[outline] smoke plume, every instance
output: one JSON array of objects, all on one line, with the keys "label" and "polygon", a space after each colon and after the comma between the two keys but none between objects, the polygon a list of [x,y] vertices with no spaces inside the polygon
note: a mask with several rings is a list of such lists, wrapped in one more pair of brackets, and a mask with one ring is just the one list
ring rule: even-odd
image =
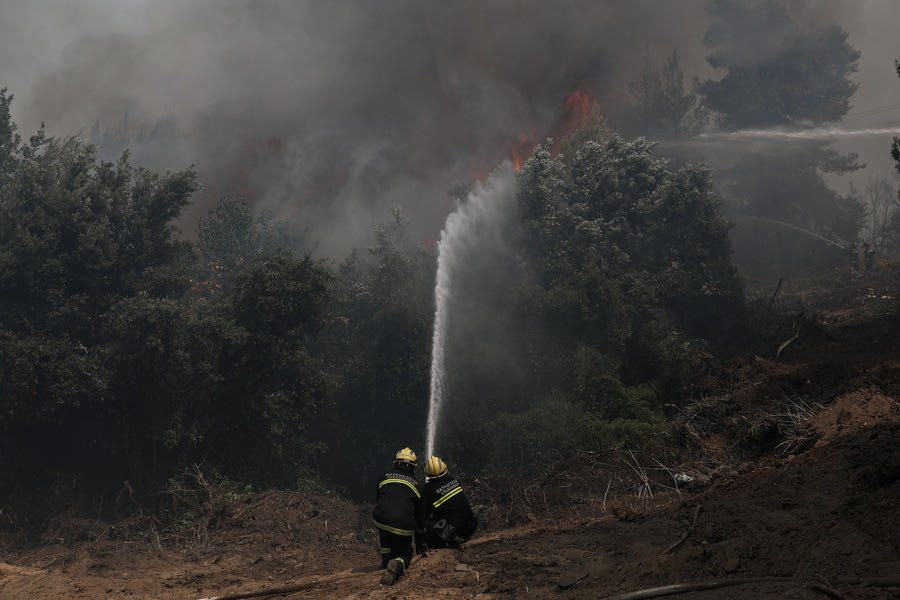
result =
[{"label": "smoke plume", "polygon": [[[604,114],[613,114],[627,99],[626,89],[648,57],[657,60],[677,50],[687,76],[715,77],[702,42],[710,23],[703,0],[660,2],[653,0],[513,0],[447,2],[343,0],[193,0],[87,0],[79,3],[33,2],[6,6],[0,29],[0,84],[16,96],[13,112],[26,135],[44,121],[52,135],[80,134],[101,144],[105,158],[112,159],[128,146],[136,163],[155,169],[180,169],[195,163],[204,188],[181,225],[186,234],[222,195],[247,194],[261,208],[313,231],[323,254],[339,258],[350,248],[364,245],[374,223],[389,220],[389,205],[399,203],[423,240],[436,236],[452,203],[446,191],[452,184],[473,182],[509,155],[517,143],[531,144],[559,132],[566,117],[565,99],[579,88],[591,93]],[[895,8],[890,1],[869,0],[849,10],[845,1],[784,0],[800,25],[818,26],[833,20],[864,37]],[[889,67],[900,50],[878,47],[888,54],[876,58]],[[881,85],[874,75],[859,87],[862,95]],[[743,49],[748,53],[765,52],[765,45]],[[865,52],[865,44],[851,35],[850,41]],[[884,86],[897,79],[886,70]]]}]

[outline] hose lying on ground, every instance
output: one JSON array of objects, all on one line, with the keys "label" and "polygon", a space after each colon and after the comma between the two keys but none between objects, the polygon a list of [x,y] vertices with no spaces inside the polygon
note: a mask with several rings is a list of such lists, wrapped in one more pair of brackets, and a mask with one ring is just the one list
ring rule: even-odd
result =
[{"label": "hose lying on ground", "polygon": [[[249,598],[272,595],[283,595],[311,588],[321,584],[334,582],[359,576],[367,573],[340,573],[332,575],[319,577],[314,576],[301,583],[297,583],[286,586],[275,588],[270,588],[253,592],[242,592],[217,596],[206,597],[198,600],[239,600]],[[410,566],[416,563],[424,555],[416,554],[410,562]]]},{"label": "hose lying on ground", "polygon": [[[599,600],[641,600],[694,591],[700,591],[754,583],[806,583],[810,580],[794,577],[758,577],[754,578],[743,578],[728,580],[717,580],[684,584],[676,584],[652,588],[605,597]],[[879,587],[887,587],[900,586],[900,577],[867,578],[843,578],[836,580],[836,583],[863,585]]]}]

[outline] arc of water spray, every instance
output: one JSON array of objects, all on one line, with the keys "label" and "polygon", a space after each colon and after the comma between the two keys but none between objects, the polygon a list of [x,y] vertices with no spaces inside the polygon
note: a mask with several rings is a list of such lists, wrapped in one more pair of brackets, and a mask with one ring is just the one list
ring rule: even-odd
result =
[{"label": "arc of water spray", "polygon": [[426,457],[434,456],[438,424],[444,397],[445,373],[445,352],[449,307],[452,291],[452,280],[462,266],[469,260],[473,259],[471,249],[475,243],[494,233],[487,225],[500,223],[510,212],[509,205],[514,197],[515,183],[515,173],[510,163],[505,164],[482,185],[479,181],[465,203],[462,203],[448,216],[438,242],[438,260],[435,291],[435,314],[433,335],[429,406],[426,428]]},{"label": "arc of water spray", "polygon": [[739,218],[758,220],[780,225],[791,228],[817,238],[844,250],[844,246],[820,235],[792,224],[772,219],[761,217],[745,215]]},{"label": "arc of water spray", "polygon": [[842,129],[827,127],[802,130],[768,129],[749,129],[730,132],[722,132],[702,134],[697,138],[706,139],[743,138],[774,138],[797,139],[827,139],[841,137],[883,136],[900,134],[900,127],[852,129]]}]

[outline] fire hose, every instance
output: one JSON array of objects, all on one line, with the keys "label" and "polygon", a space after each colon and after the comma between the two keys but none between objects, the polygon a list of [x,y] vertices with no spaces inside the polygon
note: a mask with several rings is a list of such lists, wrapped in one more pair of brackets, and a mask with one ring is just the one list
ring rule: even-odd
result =
[{"label": "fire hose", "polygon": [[[700,591],[740,585],[759,583],[779,583],[796,584],[800,583],[818,585],[815,581],[796,577],[752,577],[727,580],[717,580],[684,584],[676,584],[646,589],[604,597],[600,600],[642,600],[693,591]],[[900,586],[900,577],[877,577],[868,579],[862,578],[838,578],[835,583],[863,585],[878,587],[891,587]],[[831,588],[823,588],[827,590]]]},{"label": "fire hose", "polygon": [[[241,592],[217,596],[213,596],[197,599],[200,600],[237,600],[272,595],[283,595],[311,588],[321,584],[334,582],[359,576],[363,573],[340,573],[322,577],[311,577],[302,582],[275,588],[271,588],[250,592]],[[416,554],[410,562],[410,567],[425,555]]]}]

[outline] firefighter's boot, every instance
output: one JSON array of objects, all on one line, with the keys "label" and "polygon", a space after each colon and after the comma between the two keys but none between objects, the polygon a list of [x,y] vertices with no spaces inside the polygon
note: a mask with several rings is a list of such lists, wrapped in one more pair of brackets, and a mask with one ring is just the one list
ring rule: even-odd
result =
[{"label": "firefighter's boot", "polygon": [[385,585],[393,585],[402,574],[403,572],[403,565],[401,561],[395,558],[388,562],[385,572],[382,577],[381,583]]}]

